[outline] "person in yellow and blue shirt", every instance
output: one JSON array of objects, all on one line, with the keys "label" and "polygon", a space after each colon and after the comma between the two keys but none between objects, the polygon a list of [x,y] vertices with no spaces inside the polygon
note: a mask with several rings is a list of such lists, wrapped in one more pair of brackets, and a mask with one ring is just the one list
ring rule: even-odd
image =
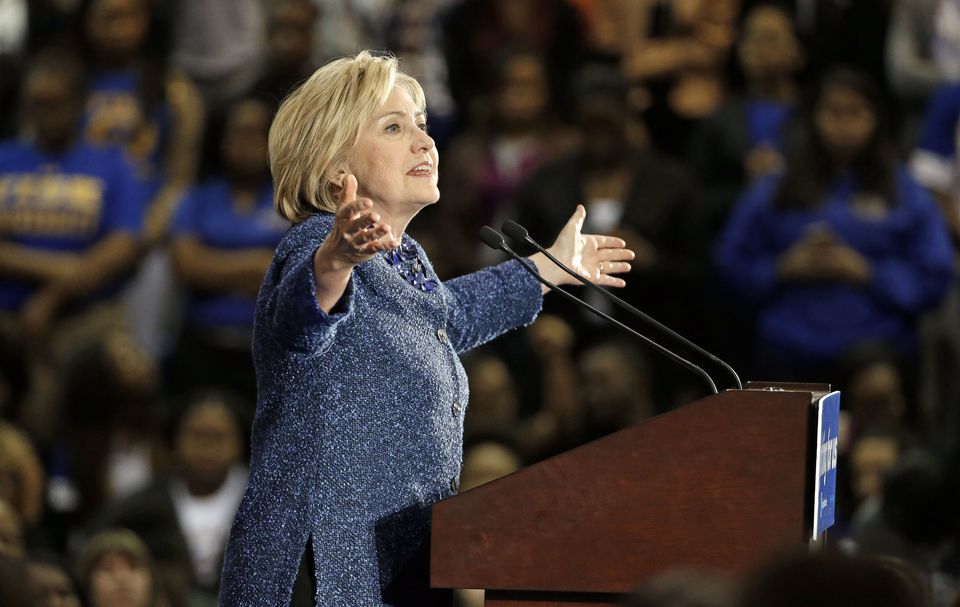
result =
[{"label": "person in yellow and blue shirt", "polygon": [[28,70],[24,87],[24,111],[30,138],[0,143],[0,316],[16,318],[27,334],[40,335],[58,315],[77,311],[113,293],[120,278],[131,269],[143,221],[143,189],[119,149],[95,149],[79,140],[78,125],[86,86],[79,65],[65,54],[41,54]]}]

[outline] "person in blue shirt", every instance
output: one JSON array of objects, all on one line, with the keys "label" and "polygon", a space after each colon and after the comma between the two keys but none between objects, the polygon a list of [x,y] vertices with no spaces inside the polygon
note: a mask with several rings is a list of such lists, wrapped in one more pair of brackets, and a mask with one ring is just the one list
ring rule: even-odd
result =
[{"label": "person in blue shirt", "polygon": [[[440,605],[444,597],[430,594],[427,567],[430,505],[458,492],[462,457],[463,417],[468,399],[467,377],[457,355],[531,322],[540,310],[544,288],[514,260],[447,281],[439,281],[423,249],[405,232],[410,221],[425,207],[438,201],[438,152],[427,132],[424,93],[414,78],[399,72],[395,58],[364,53],[334,61],[319,69],[282,104],[270,130],[269,155],[278,212],[295,224],[284,236],[263,281],[256,304],[253,350],[257,381],[257,407],[252,433],[250,480],[233,525],[224,558],[220,605],[274,607],[290,604],[299,567],[312,588],[314,605]],[[556,256],[606,287],[622,287],[633,254],[620,238],[580,233],[587,211],[579,205],[551,248]],[[547,280],[570,285],[574,280],[537,254],[528,259]]]},{"label": "person in blue shirt", "polygon": [[196,89],[186,76],[168,66],[169,44],[169,26],[159,5],[145,0],[84,0],[79,6],[76,20],[79,28],[80,53],[90,73],[89,88],[82,123],[83,138],[96,146],[121,146],[137,168],[138,176],[147,186],[150,194],[145,236],[146,243],[156,243],[167,231],[175,203],[194,180],[203,120],[202,101]]},{"label": "person in blue shirt", "polygon": [[939,203],[952,235],[956,239],[960,239],[960,182],[958,168],[957,142],[960,135],[960,83],[952,83],[937,89],[931,97],[927,107],[923,125],[918,143],[910,158],[910,167],[917,180],[931,191]]},{"label": "person in blue shirt", "polygon": [[758,342],[757,371],[777,380],[823,380],[835,376],[837,362],[856,347],[872,343],[885,344],[907,360],[917,349],[916,321],[919,315],[935,306],[947,292],[951,279],[952,252],[948,234],[933,198],[895,161],[886,132],[882,106],[875,88],[862,74],[839,68],[823,78],[805,119],[801,141],[788,159],[784,176],[772,175],[758,181],[741,199],[716,244],[715,259],[719,272],[741,300],[755,306]]},{"label": "person in blue shirt", "polygon": [[65,313],[78,311],[110,294],[110,286],[132,267],[143,220],[142,190],[131,167],[118,149],[96,149],[79,140],[77,129],[84,92],[83,69],[68,56],[53,53],[40,55],[26,74],[23,103],[31,139],[0,143],[0,311],[8,317],[17,314],[22,328],[31,336],[41,336],[55,318]]},{"label": "person in blue shirt", "polygon": [[172,360],[172,380],[177,391],[212,383],[229,386],[254,401],[255,389],[250,347],[256,295],[277,245],[290,224],[274,211],[272,186],[266,162],[268,131],[273,110],[265,103],[250,96],[231,103],[219,119],[212,122],[207,167],[208,177],[186,195],[175,215],[171,231],[173,268],[180,281],[188,290],[183,320],[184,328]]}]

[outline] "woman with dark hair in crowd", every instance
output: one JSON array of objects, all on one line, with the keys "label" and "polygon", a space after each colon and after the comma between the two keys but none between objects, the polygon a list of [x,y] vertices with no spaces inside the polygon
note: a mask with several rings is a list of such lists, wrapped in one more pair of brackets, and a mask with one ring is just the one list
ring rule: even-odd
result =
[{"label": "woman with dark hair in crowd", "polygon": [[951,280],[952,251],[946,230],[933,199],[896,162],[886,130],[885,115],[877,91],[864,75],[839,68],[823,78],[806,115],[798,148],[788,157],[785,175],[762,178],[744,195],[721,236],[714,255],[721,274],[744,302],[757,307],[758,365],[755,374],[781,379],[830,379],[836,374],[838,361],[853,348],[873,341],[886,344],[902,357],[916,352],[916,317],[940,302]]},{"label": "woman with dark hair in crowd", "polygon": [[268,129],[272,118],[272,106],[249,96],[231,103],[211,124],[204,181],[191,190],[178,207],[172,227],[172,258],[175,274],[187,288],[187,299],[181,336],[171,362],[173,390],[214,384],[228,386],[253,402],[256,396],[250,348],[256,295],[273,255],[274,249],[290,224],[274,212],[272,185],[266,162]]},{"label": "woman with dark hair in crowd", "polygon": [[562,127],[552,115],[551,96],[546,61],[533,50],[513,47],[502,51],[496,62],[495,80],[488,95],[487,111],[476,119],[470,129],[453,140],[447,152],[441,187],[446,194],[444,205],[436,209],[438,226],[443,224],[444,230],[427,230],[425,237],[438,239],[437,243],[447,254],[438,270],[442,274],[474,270],[491,255],[473,236],[482,225],[498,225],[513,212],[510,199],[520,185],[542,164],[560,152],[572,150],[575,139],[571,129]]},{"label": "woman with dark hair in crowd", "polygon": [[77,19],[82,56],[87,64],[91,77],[83,128],[85,140],[96,145],[121,145],[137,166],[140,178],[150,186],[152,211],[148,226],[152,241],[161,235],[169,219],[170,208],[178,192],[192,181],[197,161],[196,151],[201,130],[202,108],[199,96],[188,79],[167,67],[168,33],[156,9],[146,0],[83,0]]},{"label": "woman with dark hair in crowd", "polygon": [[213,602],[219,582],[224,548],[232,520],[247,483],[247,467],[243,460],[247,452],[248,404],[235,395],[215,389],[204,389],[190,394],[177,406],[167,425],[166,437],[173,461],[170,473],[158,475],[146,486],[110,507],[103,518],[106,525],[131,529],[143,540],[155,559],[169,598],[177,604],[181,598],[191,596]]}]

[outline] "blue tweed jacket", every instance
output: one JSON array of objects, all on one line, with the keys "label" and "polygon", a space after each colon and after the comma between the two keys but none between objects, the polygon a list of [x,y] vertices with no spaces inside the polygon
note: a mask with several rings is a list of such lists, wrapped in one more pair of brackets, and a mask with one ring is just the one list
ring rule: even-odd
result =
[{"label": "blue tweed jacket", "polygon": [[[235,519],[226,551],[221,587],[221,606],[287,606],[306,543],[312,542],[318,606],[425,605],[426,576],[414,577],[411,563],[428,550],[430,505],[457,492],[462,456],[463,417],[468,397],[467,378],[457,355],[535,319],[542,302],[540,284],[513,261],[439,284],[430,292],[412,285],[380,254],[355,268],[345,295],[329,315],[320,310],[315,301],[312,254],[331,230],[333,216],[323,212],[291,228],[280,243],[258,297],[253,348],[259,399],[253,428],[250,482]],[[403,247],[416,253],[431,277],[434,273],[421,247],[405,234]]]}]

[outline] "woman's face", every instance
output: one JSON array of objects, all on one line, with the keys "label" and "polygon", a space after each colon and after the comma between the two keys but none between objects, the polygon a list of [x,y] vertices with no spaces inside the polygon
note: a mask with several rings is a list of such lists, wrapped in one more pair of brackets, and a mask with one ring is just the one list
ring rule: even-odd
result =
[{"label": "woman's face", "polygon": [[44,147],[58,147],[69,141],[73,135],[82,110],[82,103],[77,91],[73,89],[66,76],[50,71],[39,70],[33,73],[26,80],[24,95],[24,100],[27,117],[35,133],[37,141]]},{"label": "woman's face", "polygon": [[439,199],[438,178],[438,155],[433,139],[426,133],[426,118],[405,90],[395,86],[383,107],[361,129],[358,141],[348,160],[349,170],[357,177],[359,197],[368,197],[390,214],[400,214],[415,212],[424,206],[434,203]]},{"label": "woman's face", "polygon": [[868,145],[875,132],[877,119],[873,106],[863,95],[849,88],[838,86],[825,88],[815,109],[815,126],[819,136],[835,161],[842,162],[850,162],[860,155]]},{"label": "woman's face", "polygon": [[151,576],[148,567],[122,553],[108,553],[100,558],[90,575],[90,607],[112,607],[116,606],[133,607],[147,607],[150,601],[151,587]]},{"label": "woman's face", "polygon": [[800,45],[794,34],[788,15],[779,9],[762,6],[751,11],[746,21],[739,45],[739,58],[742,69],[746,76],[751,79],[768,78],[791,73],[800,67]]},{"label": "woman's face", "polygon": [[86,34],[92,45],[101,56],[111,59],[125,59],[135,56],[144,42],[149,24],[149,16],[143,0],[96,0],[90,10],[86,26]]},{"label": "woman's face", "polygon": [[224,404],[215,399],[195,406],[183,417],[176,440],[175,449],[180,471],[186,478],[189,486],[201,491],[212,492],[219,488],[226,478],[232,466],[240,459],[243,441],[237,422]]},{"label": "woman's face", "polygon": [[267,175],[267,148],[270,119],[269,112],[262,102],[247,99],[233,107],[227,118],[221,145],[224,168],[228,173],[247,178],[261,178]]},{"label": "woman's face", "polygon": [[535,123],[542,115],[548,100],[548,92],[546,76],[542,62],[535,57],[527,55],[519,55],[510,59],[503,68],[500,90],[497,99],[498,113],[503,124],[498,126],[516,126],[521,127]]}]

